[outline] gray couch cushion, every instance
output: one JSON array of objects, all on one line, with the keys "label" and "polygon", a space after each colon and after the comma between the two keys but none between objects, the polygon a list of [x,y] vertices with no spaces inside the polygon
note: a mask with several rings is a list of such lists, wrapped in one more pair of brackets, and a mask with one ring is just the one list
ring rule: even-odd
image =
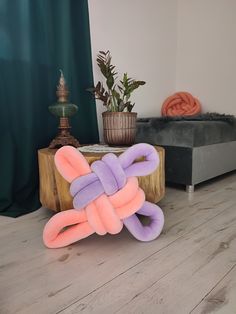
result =
[{"label": "gray couch cushion", "polygon": [[164,121],[160,119],[156,118],[147,118],[145,119],[140,119],[137,123],[137,129],[136,142],[147,142],[151,144],[186,147],[196,147],[226,142],[235,141],[236,139],[236,123],[231,121],[231,123],[224,121]]}]

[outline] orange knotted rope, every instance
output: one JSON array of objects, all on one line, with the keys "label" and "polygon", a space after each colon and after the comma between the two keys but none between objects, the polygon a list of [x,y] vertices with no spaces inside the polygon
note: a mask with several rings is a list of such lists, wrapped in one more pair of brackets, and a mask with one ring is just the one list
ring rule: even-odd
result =
[{"label": "orange knotted rope", "polygon": [[[73,209],[61,212],[52,217],[46,225],[44,230],[43,237],[45,245],[50,248],[63,247],[80,240],[90,235],[95,232],[100,235],[103,235],[107,233],[115,234],[120,232],[123,226],[122,219],[128,217],[136,212],[142,205],[145,199],[144,193],[138,186],[137,178],[128,178],[128,181],[125,187],[112,196],[103,195],[88,205],[85,209],[77,210]],[[69,228],[63,231],[62,231],[64,227]]]},{"label": "orange knotted rope", "polygon": [[201,106],[199,100],[191,95],[190,93],[186,92],[178,92],[168,97],[164,102],[162,106],[162,111],[161,109],[162,116],[183,116],[181,115],[188,116],[195,115],[201,112]]}]

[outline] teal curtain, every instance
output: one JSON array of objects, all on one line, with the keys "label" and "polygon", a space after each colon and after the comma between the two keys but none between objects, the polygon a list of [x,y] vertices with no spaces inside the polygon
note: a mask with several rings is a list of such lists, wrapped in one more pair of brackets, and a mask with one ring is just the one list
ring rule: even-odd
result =
[{"label": "teal curtain", "polygon": [[59,69],[62,69],[70,90],[70,101],[79,107],[78,114],[71,119],[72,133],[82,143],[95,143],[98,139],[96,111],[94,99],[85,89],[93,85],[89,28],[88,6],[86,0],[0,0],[0,178],[0,214],[15,217],[32,211],[40,207],[38,192],[38,173],[37,150],[47,146],[57,133],[58,120],[48,112],[48,106],[56,101],[55,91],[59,76]]}]

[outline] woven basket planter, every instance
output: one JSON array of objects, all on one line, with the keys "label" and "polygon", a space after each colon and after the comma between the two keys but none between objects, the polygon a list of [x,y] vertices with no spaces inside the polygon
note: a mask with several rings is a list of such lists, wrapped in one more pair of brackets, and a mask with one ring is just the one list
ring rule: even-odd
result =
[{"label": "woven basket planter", "polygon": [[130,145],[134,144],[135,140],[136,130],[136,123],[137,113],[129,112],[104,112],[102,113],[103,121],[103,130],[104,140],[106,144],[114,146],[117,145]]}]

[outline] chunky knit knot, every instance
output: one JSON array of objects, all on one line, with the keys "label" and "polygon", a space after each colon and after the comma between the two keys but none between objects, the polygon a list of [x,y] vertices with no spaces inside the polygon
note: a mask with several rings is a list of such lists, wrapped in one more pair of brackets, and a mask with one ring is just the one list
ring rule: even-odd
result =
[{"label": "chunky knit knot", "polygon": [[197,98],[193,97],[190,93],[186,92],[177,92],[165,100],[162,106],[162,115],[165,116],[182,116],[180,115],[188,116],[195,115],[201,112],[201,107],[200,103]]},{"label": "chunky knit knot", "polygon": [[[91,166],[92,173],[77,178],[71,183],[70,191],[73,198],[73,204],[76,209],[82,208],[104,193],[108,196],[112,195],[122,188],[123,188],[127,181],[127,177],[144,175],[153,172],[158,165],[159,161],[158,155],[153,147],[148,145],[145,151],[140,152],[138,147],[143,147],[138,144],[135,150],[131,149],[128,150],[118,157],[111,153],[107,154],[100,160],[93,162]],[[147,159],[144,162],[134,163],[135,159],[143,156]]]},{"label": "chunky knit knot", "polygon": [[[111,153],[107,154],[100,160],[93,162],[90,167],[92,172],[86,175],[77,178],[71,183],[70,191],[73,198],[73,204],[75,209],[79,210],[85,207],[89,223],[97,234],[103,235],[107,233],[115,234],[121,231],[123,224],[121,220],[133,214],[137,209],[134,212],[130,203],[135,202],[144,202],[144,195],[142,190],[138,188],[138,180],[133,176],[144,175],[153,172],[158,165],[159,161],[158,155],[154,147],[147,145],[140,151],[144,144],[137,144],[134,149],[130,148],[118,157]],[[145,156],[145,161],[141,162],[141,167],[139,162],[134,163],[136,159]],[[127,207],[125,215],[120,213],[117,208],[121,209],[125,206]],[[116,197],[116,201],[114,203],[114,197],[109,197],[115,194],[120,191]],[[129,176],[133,179],[127,180]],[[146,167],[143,167],[144,163]]]},{"label": "chunky knit knot", "polygon": [[[155,148],[147,144],[138,144],[131,147],[118,157],[113,154],[107,154],[100,160],[95,162],[90,166],[81,154],[75,149],[71,147],[63,147],[56,153],[55,160],[56,165],[59,171],[71,184],[70,191],[74,199],[73,200],[74,209],[59,213],[50,219],[44,230],[44,242],[49,247],[61,247],[86,237],[94,232],[100,235],[108,233],[115,234],[120,232],[124,224],[131,233],[138,239],[142,241],[149,241],[157,237],[160,233],[162,229],[164,221],[163,213],[159,207],[155,205],[145,201],[144,191],[139,188],[137,177],[152,173],[157,167],[159,162],[159,158]],[[150,224],[146,226],[142,225],[135,213],[139,213],[150,217]],[[145,158],[141,161],[136,160],[141,157]]]},{"label": "chunky knit knot", "polygon": [[91,166],[92,173],[76,178],[72,183],[70,188],[70,192],[73,198],[73,204],[76,209],[80,209],[87,205],[98,197],[104,193],[109,196],[115,193],[122,188],[126,184],[127,180],[126,174],[121,166],[117,157],[113,154],[107,154],[100,160],[93,162]]}]

